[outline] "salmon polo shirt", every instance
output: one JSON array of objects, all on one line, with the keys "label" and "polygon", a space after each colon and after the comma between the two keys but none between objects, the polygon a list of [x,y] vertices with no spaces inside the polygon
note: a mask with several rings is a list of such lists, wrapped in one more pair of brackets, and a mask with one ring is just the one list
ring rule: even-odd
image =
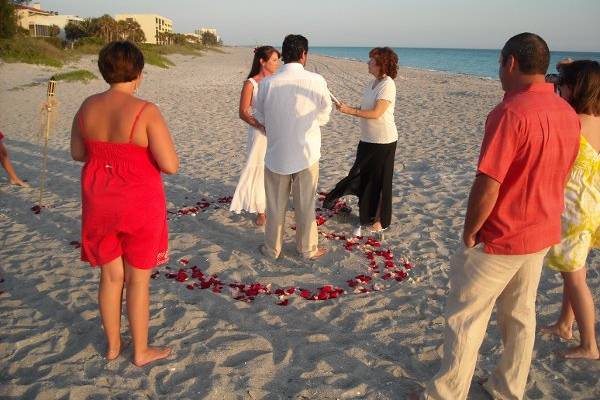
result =
[{"label": "salmon polo shirt", "polygon": [[563,196],[567,176],[578,152],[580,129],[579,119],[570,105],[555,93],[552,84],[541,83],[532,85],[518,92],[506,93],[501,103],[492,110],[488,116],[478,164],[478,172],[486,175],[500,183],[498,199],[491,213],[478,233],[479,240],[483,242],[485,253],[504,255],[523,255],[537,252],[561,241],[561,215],[564,207]]}]

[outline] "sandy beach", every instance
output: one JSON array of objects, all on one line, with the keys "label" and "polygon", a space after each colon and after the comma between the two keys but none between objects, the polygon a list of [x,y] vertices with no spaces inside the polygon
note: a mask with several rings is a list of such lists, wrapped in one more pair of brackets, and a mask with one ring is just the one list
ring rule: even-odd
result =
[{"label": "sandy beach", "polygon": [[[392,225],[382,238],[347,241],[358,219],[356,198],[345,198],[353,213],[324,214],[320,240],[331,252],[319,261],[305,262],[293,254],[293,212],[289,212],[283,260],[266,261],[256,249],[263,239],[263,230],[253,225],[253,216],[228,212],[227,197],[232,195],[246,156],[246,128],[238,116],[239,93],[252,59],[252,49],[224,48],[224,53],[208,52],[201,57],[169,56],[177,66],[167,69],[147,66],[139,96],[159,105],[170,127],[181,162],[179,174],[164,177],[169,216],[171,262],[157,270],[151,289],[150,336],[155,344],[172,346],[173,353],[167,360],[139,369],[131,363],[132,348],[128,346],[117,360],[108,363],[102,356],[105,344],[97,307],[98,271],[79,261],[80,211],[79,163],[72,161],[68,152],[72,118],[84,98],[107,87],[96,67],[96,57],[86,57],[61,69],[33,65],[0,63],[0,127],[17,173],[34,187],[28,189],[10,186],[3,170],[0,177],[0,399],[403,399],[438,371],[444,322],[443,309],[448,288],[449,260],[459,245],[468,193],[474,175],[486,114],[503,98],[499,81],[401,67],[397,82],[396,120],[400,137],[396,154]],[[600,399],[600,362],[564,361],[555,353],[568,343],[538,334],[527,389],[529,399]],[[360,134],[358,120],[335,111],[322,133],[319,191],[328,191],[352,166]],[[40,111],[46,92],[45,81],[54,73],[87,68],[100,78],[89,82],[57,83],[58,115],[49,144],[46,207],[37,216],[29,209],[37,203],[41,164]],[[370,80],[366,64],[309,54],[308,69],[323,74],[336,97],[352,105],[359,103],[364,86]],[[544,269],[538,295],[538,327],[556,321],[562,296],[562,278],[552,270]],[[475,379],[490,374],[503,348],[493,315],[475,373]],[[591,252],[587,279],[595,299],[600,298],[599,252]],[[470,399],[487,399],[485,392],[473,382]],[[123,318],[123,339],[131,340]]]}]

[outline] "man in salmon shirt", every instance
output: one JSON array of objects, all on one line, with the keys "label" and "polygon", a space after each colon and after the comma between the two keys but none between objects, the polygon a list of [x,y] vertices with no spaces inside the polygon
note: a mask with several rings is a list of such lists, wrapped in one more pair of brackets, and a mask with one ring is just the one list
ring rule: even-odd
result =
[{"label": "man in salmon shirt", "polygon": [[484,384],[486,391],[497,399],[523,399],[535,338],[535,301],[543,260],[549,248],[560,241],[561,229],[560,222],[566,178],[578,151],[580,126],[575,111],[553,91],[553,85],[543,82],[549,63],[549,48],[542,38],[532,33],[522,33],[509,39],[501,51],[499,77],[505,94],[502,102],[491,111],[487,118],[476,177],[470,192],[463,233],[464,248],[453,258],[450,273],[450,291],[447,298],[443,356],[439,373],[427,385],[422,398],[458,400],[467,398],[478,355],[494,305],[497,304],[497,321],[502,334],[503,352],[497,368]]}]

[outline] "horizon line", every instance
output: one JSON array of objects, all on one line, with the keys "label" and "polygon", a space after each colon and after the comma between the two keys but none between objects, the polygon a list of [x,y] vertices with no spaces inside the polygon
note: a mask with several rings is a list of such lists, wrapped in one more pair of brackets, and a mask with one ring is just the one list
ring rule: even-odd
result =
[{"label": "horizon line", "polygon": [[[405,46],[388,46],[392,48],[409,49],[426,49],[435,50],[439,49],[446,50],[479,50],[500,51],[502,48],[493,49],[495,48],[481,48],[475,47],[471,48],[467,47],[439,47]],[[313,45],[309,44],[309,50],[316,47],[319,48],[367,48],[380,47],[378,46],[363,46],[341,45]],[[563,49],[550,49],[550,53],[555,52],[564,52],[587,53],[600,53],[600,48],[599,50]],[[256,47],[256,44],[230,44],[224,43],[225,46],[236,47],[252,48]],[[273,46],[276,47],[282,47],[280,46]]]}]

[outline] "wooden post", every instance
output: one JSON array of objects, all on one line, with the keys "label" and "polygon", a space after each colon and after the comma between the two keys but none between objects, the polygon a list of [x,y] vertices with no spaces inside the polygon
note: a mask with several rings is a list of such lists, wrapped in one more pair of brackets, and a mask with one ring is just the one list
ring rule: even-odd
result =
[{"label": "wooden post", "polygon": [[47,170],[48,144],[52,121],[51,121],[54,103],[54,99],[56,86],[56,80],[52,76],[48,82],[47,95],[47,100],[45,105],[46,113],[46,125],[44,131],[44,143],[42,167],[40,181],[39,201],[38,204],[41,208],[43,205],[43,196],[45,185]]}]

